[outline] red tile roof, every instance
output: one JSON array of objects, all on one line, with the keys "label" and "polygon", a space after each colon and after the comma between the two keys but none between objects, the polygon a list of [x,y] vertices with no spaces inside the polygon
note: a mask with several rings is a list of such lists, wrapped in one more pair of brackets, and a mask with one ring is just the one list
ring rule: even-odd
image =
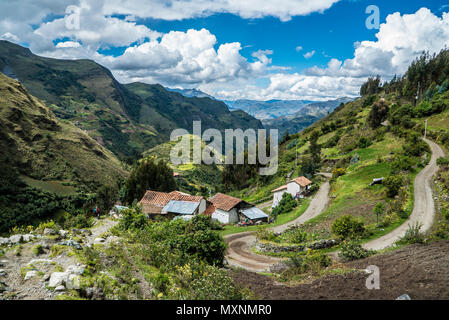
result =
[{"label": "red tile roof", "polygon": [[313,183],[311,182],[313,181],[311,181],[303,176],[296,178],[290,181],[291,182],[295,182],[300,185],[300,186],[305,187]]},{"label": "red tile roof", "polygon": [[169,193],[147,190],[144,196],[139,202],[142,206],[144,213],[156,214],[161,213],[162,209],[168,202],[172,200],[194,202],[200,202],[205,197],[199,196],[194,196],[179,192],[180,191],[174,191]]},{"label": "red tile roof", "polygon": [[243,200],[230,196],[220,193],[218,193],[208,200],[213,203],[213,205],[217,208],[225,211],[229,211],[240,203],[244,201]]},{"label": "red tile roof", "polygon": [[283,185],[285,186],[282,186],[276,189],[271,191],[273,193],[287,189],[287,185]]}]

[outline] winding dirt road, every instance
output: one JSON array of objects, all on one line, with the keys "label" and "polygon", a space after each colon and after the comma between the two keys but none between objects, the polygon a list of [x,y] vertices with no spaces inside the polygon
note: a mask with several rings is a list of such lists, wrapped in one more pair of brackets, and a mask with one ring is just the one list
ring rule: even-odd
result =
[{"label": "winding dirt road", "polygon": [[432,226],[435,214],[435,206],[431,186],[431,181],[438,169],[436,161],[439,157],[444,157],[444,152],[439,145],[427,139],[423,140],[430,145],[432,153],[430,162],[416,177],[414,183],[414,208],[412,213],[408,220],[396,229],[380,238],[372,240],[364,245],[365,248],[374,250],[378,250],[386,248],[392,245],[404,235],[409,226],[418,223],[422,224],[421,232],[427,232]]},{"label": "winding dirt road", "polygon": [[[225,240],[229,246],[226,258],[229,265],[245,269],[254,272],[262,272],[269,271],[270,267],[274,264],[281,261],[282,259],[255,254],[250,250],[257,238],[250,232],[241,233],[225,236]],[[308,208],[301,216],[294,220],[285,224],[269,229],[275,232],[283,232],[293,225],[299,225],[319,215],[327,206],[329,199],[328,195],[330,190],[330,185],[328,180],[321,187],[311,202]],[[332,174],[324,173],[319,173],[327,178],[330,178]]]},{"label": "winding dirt road", "polygon": [[[378,250],[386,248],[392,245],[404,235],[409,226],[418,223],[422,224],[422,232],[427,232],[432,226],[435,214],[435,206],[432,193],[431,184],[431,180],[437,171],[438,167],[435,161],[440,157],[445,157],[444,151],[435,143],[427,139],[423,140],[430,145],[432,155],[429,164],[416,176],[414,184],[414,208],[412,214],[406,222],[391,232],[379,238],[364,244],[365,248],[374,250]],[[251,232],[246,232],[227,236],[226,235],[225,240],[229,246],[226,258],[230,266],[239,267],[254,272],[261,272],[268,271],[272,265],[282,260],[282,259],[265,256],[256,254],[251,251],[251,247],[255,244],[256,238]],[[321,187],[309,206],[305,213],[293,221],[270,229],[275,232],[283,232],[293,225],[300,225],[317,216],[325,210],[329,200],[328,196],[330,188],[328,180]],[[331,174],[320,174],[329,178]]]}]

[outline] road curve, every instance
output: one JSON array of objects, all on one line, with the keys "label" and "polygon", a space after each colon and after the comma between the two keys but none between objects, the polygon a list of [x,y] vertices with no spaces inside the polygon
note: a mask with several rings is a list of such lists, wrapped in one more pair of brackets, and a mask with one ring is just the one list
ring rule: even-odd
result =
[{"label": "road curve", "polygon": [[[257,238],[251,232],[246,232],[225,236],[225,240],[228,244],[228,249],[226,257],[229,265],[245,269],[252,272],[261,272],[268,271],[272,265],[282,260],[282,259],[256,254],[250,250]],[[301,216],[294,220],[283,225],[277,226],[269,229],[275,232],[283,232],[291,226],[294,225],[299,225],[319,215],[327,206],[329,199],[328,195],[330,190],[330,184],[327,180],[320,188],[307,209]],[[323,173],[319,173],[329,179],[332,174]]]},{"label": "road curve", "polygon": [[439,145],[427,139],[423,140],[430,145],[432,153],[430,162],[416,177],[414,183],[414,206],[413,211],[408,220],[400,226],[391,232],[379,238],[366,243],[364,246],[367,249],[378,250],[386,248],[392,245],[403,236],[410,225],[414,225],[416,223],[422,223],[422,232],[427,232],[432,226],[435,214],[435,206],[431,186],[431,181],[438,169],[436,161],[439,157],[444,157],[444,152]]}]

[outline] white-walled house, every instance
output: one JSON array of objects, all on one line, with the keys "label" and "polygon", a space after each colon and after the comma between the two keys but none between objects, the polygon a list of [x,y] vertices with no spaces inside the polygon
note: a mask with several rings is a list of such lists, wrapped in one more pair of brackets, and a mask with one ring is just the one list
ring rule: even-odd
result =
[{"label": "white-walled house", "polygon": [[220,193],[218,193],[208,200],[215,206],[215,210],[212,214],[212,219],[217,220],[221,223],[225,224],[229,224],[238,222],[239,220],[238,212],[240,204],[244,203],[244,201],[240,199]]},{"label": "white-walled house", "polygon": [[285,185],[279,188],[272,191],[273,195],[273,203],[272,207],[276,207],[282,199],[283,194],[287,192],[287,193],[291,194],[293,198],[297,198],[301,196],[305,191],[309,189],[313,182],[303,176],[294,179],[290,181]]}]

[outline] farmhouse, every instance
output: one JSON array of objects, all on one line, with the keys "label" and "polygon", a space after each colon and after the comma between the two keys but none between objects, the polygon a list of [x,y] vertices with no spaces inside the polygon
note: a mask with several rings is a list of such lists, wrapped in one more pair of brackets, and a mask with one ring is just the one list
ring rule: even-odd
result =
[{"label": "farmhouse", "polygon": [[243,221],[249,223],[254,223],[258,221],[268,221],[268,215],[258,208],[251,204],[244,201],[244,200],[220,193],[218,193],[208,200],[213,204],[215,209],[211,215],[213,219],[225,224],[238,223],[236,222]]},{"label": "farmhouse", "polygon": [[308,189],[309,191],[311,184],[312,186],[312,181],[302,176],[290,181],[285,185],[278,188],[272,191],[273,195],[273,207],[277,206],[282,198],[283,194],[287,192],[287,193],[291,194],[294,199],[298,198],[302,196]]},{"label": "farmhouse", "polygon": [[178,191],[174,191],[169,193],[148,190],[139,202],[142,207],[142,211],[150,217],[153,217],[157,215],[165,216],[169,218],[173,218],[177,216],[181,216],[186,217],[204,213],[208,205],[208,201],[202,196],[193,196]]}]

